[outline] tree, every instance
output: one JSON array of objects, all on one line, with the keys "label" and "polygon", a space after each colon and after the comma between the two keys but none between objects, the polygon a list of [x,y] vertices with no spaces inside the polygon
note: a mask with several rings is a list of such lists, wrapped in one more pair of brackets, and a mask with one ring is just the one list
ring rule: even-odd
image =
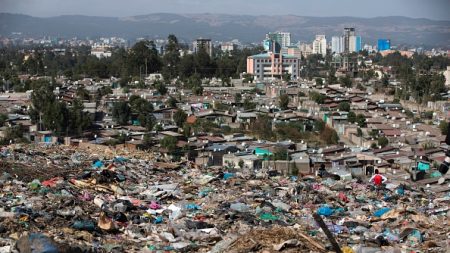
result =
[{"label": "tree", "polygon": [[286,94],[284,94],[279,97],[279,105],[282,111],[283,110],[287,110],[288,108],[289,100],[289,96]]},{"label": "tree", "polygon": [[323,104],[326,98],[326,95],[313,91],[309,93],[309,95],[310,99],[314,101],[319,104]]},{"label": "tree", "polygon": [[256,108],[256,103],[255,103],[250,100],[250,98],[246,97],[244,100],[243,104],[244,110],[251,110]]},{"label": "tree", "polygon": [[382,136],[378,138],[378,145],[382,147],[386,147],[389,143],[389,141],[386,137]]},{"label": "tree", "polygon": [[337,133],[334,129],[327,126],[325,126],[325,127],[321,133],[320,136],[323,141],[325,141],[325,143],[329,145],[332,144],[337,144],[339,140],[339,137]]},{"label": "tree", "polygon": [[336,76],[335,74],[335,70],[333,69],[332,68],[328,74],[328,76],[327,83],[330,84],[334,84],[338,82],[336,81],[338,81]]},{"label": "tree", "polygon": [[160,59],[157,53],[156,47],[153,41],[144,40],[136,43],[131,49],[127,58],[129,71],[132,75],[137,76],[146,72],[151,73],[158,72],[161,68],[162,64]]},{"label": "tree", "polygon": [[167,106],[172,107],[172,108],[176,107],[177,102],[178,103],[177,99],[173,98],[175,97],[170,96],[167,100],[166,102]]},{"label": "tree", "polygon": [[112,111],[112,115],[114,120],[120,125],[127,125],[131,117],[131,111],[130,107],[128,103],[123,101],[118,102],[114,103]]},{"label": "tree", "polygon": [[317,86],[322,86],[323,84],[323,79],[321,78],[316,78],[315,81]]},{"label": "tree", "polygon": [[283,81],[286,81],[287,82],[291,80],[291,74],[287,73],[283,74],[282,77]]},{"label": "tree", "polygon": [[3,127],[4,126],[6,121],[8,120],[8,116],[4,114],[0,114],[0,127]]},{"label": "tree", "polygon": [[352,124],[356,122],[356,114],[352,111],[350,111],[347,116],[347,118],[350,124],[351,122]]},{"label": "tree", "polygon": [[152,130],[156,121],[152,113],[154,109],[152,104],[148,101],[145,99],[135,95],[132,95],[129,99],[129,103],[132,114],[137,115],[137,119],[140,123],[141,126],[146,127],[147,130]]},{"label": "tree", "polygon": [[178,127],[182,127],[185,122],[186,122],[187,116],[187,115],[183,110],[179,109],[178,109],[173,116],[173,119],[175,123]]},{"label": "tree", "polygon": [[356,121],[359,127],[365,127],[366,125],[366,117],[362,114],[358,114],[356,117]]},{"label": "tree", "polygon": [[165,148],[166,149],[170,152],[174,152],[176,150],[177,146],[177,139],[175,137],[171,136],[165,136],[161,141],[160,143],[161,147]]},{"label": "tree", "polygon": [[84,130],[88,129],[91,125],[91,120],[87,112],[84,112],[84,107],[81,101],[77,99],[75,100],[74,100],[71,106],[68,110],[68,132],[71,134],[77,135],[81,135]]},{"label": "tree", "polygon": [[273,159],[275,161],[279,160],[288,161],[290,160],[289,154],[287,149],[283,147],[276,147],[274,152],[272,160]]},{"label": "tree", "polygon": [[168,42],[165,49],[165,53],[162,60],[163,64],[162,70],[162,74],[165,80],[170,80],[177,77],[178,75],[179,66],[180,60],[180,55],[179,53],[180,47],[178,43],[178,40],[176,36],[172,34],[171,33],[168,37]]},{"label": "tree", "polygon": [[244,166],[244,162],[241,158],[238,163],[238,165],[242,170]]},{"label": "tree", "polygon": [[314,123],[314,127],[315,131],[322,132],[324,130],[325,126],[325,122],[322,120],[316,120]]},{"label": "tree", "polygon": [[77,88],[76,94],[79,99],[84,100],[89,100],[90,98],[89,92],[85,89],[86,88],[81,86]]},{"label": "tree", "polygon": [[250,130],[251,128],[252,133],[261,139],[268,140],[274,139],[275,136],[272,130],[272,122],[270,117],[266,115],[262,114],[258,116],[258,117],[251,125]]},{"label": "tree", "polygon": [[446,135],[448,134],[449,130],[449,125],[447,121],[444,120],[439,123],[439,128],[441,132],[441,134]]},{"label": "tree", "polygon": [[357,135],[358,137],[362,137],[363,136],[363,132],[362,132],[361,128],[358,127],[357,130]]},{"label": "tree", "polygon": [[348,76],[343,76],[345,77],[340,77],[339,81],[342,86],[345,87],[349,88],[352,87],[352,81],[350,77]]},{"label": "tree", "polygon": [[350,111],[350,104],[347,102],[342,102],[340,103],[339,104],[338,109],[341,111],[348,111],[346,112]]},{"label": "tree", "polygon": [[389,84],[389,76],[387,74],[383,74],[383,76],[381,80],[381,82],[383,86],[383,87],[387,87]]},{"label": "tree", "polygon": [[162,95],[166,95],[168,90],[167,91],[167,87],[164,84],[160,82],[156,82],[155,85],[156,90]]},{"label": "tree", "polygon": [[235,101],[235,103],[240,103],[242,99],[242,95],[240,93],[236,93],[234,97]]}]

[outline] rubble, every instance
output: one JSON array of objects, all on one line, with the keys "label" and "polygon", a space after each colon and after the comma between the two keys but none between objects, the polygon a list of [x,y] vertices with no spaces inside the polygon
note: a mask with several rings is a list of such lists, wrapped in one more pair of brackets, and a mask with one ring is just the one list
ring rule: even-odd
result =
[{"label": "rubble", "polygon": [[356,178],[338,181],[332,178],[270,176],[269,172],[262,170],[253,174],[248,171],[224,171],[220,168],[196,166],[188,162],[182,162],[170,167],[161,157],[157,162],[153,153],[137,152],[132,154],[89,151],[60,146],[12,146],[3,151],[0,167],[0,252],[29,252],[33,244],[39,244],[46,249],[39,252],[63,252],[62,248],[83,252],[290,252],[333,252],[333,245],[313,216],[319,215],[343,252],[447,252],[450,243],[449,208],[450,196],[447,190],[436,193],[410,183],[392,178],[383,190],[375,190],[360,178]]}]

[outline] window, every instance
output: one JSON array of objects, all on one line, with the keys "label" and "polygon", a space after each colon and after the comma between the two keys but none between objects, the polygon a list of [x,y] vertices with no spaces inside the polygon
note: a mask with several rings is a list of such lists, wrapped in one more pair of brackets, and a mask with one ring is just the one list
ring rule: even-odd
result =
[{"label": "window", "polygon": [[256,67],[259,68],[260,66],[258,63]]}]

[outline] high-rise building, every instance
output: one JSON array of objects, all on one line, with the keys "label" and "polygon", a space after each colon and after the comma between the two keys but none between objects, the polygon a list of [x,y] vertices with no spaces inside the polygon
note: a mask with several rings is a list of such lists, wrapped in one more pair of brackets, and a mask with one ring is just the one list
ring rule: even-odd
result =
[{"label": "high-rise building", "polygon": [[390,40],[388,39],[378,39],[378,44],[377,42],[378,50],[379,51],[381,51],[390,50],[391,46],[390,44]]},{"label": "high-rise building", "polygon": [[344,50],[342,50],[346,53],[351,52],[350,49],[352,41],[353,43],[353,38],[355,35],[355,28],[344,28]]},{"label": "high-rise building", "polygon": [[361,36],[355,36],[356,43],[354,44],[356,44],[355,48],[355,52],[360,52],[362,49],[362,41]]},{"label": "high-rise building", "polygon": [[332,52],[337,53],[347,53],[358,52],[362,50],[362,41],[361,36],[357,36],[355,32],[355,28],[344,28],[344,35],[340,37],[336,36],[332,37]]},{"label": "high-rise building", "polygon": [[316,35],[316,37],[314,41],[313,42],[313,54],[321,54],[322,56],[326,56],[326,49],[327,45],[326,36],[324,35]]},{"label": "high-rise building", "polygon": [[211,39],[208,39],[200,38],[193,42],[193,49],[194,53],[196,53],[201,49],[199,48],[204,48],[204,50],[209,54],[207,55],[212,56],[212,48],[213,48],[212,44]]},{"label": "high-rise building", "polygon": [[361,42],[361,36],[356,36],[354,35],[349,37],[349,44],[347,53],[348,52],[357,52],[361,51],[362,47]]},{"label": "high-rise building", "polygon": [[265,51],[271,51],[277,53],[279,53],[281,49],[281,45],[277,41],[270,39],[265,39],[263,42],[263,46]]},{"label": "high-rise building", "polygon": [[291,45],[291,33],[287,32],[273,32],[275,33],[270,33],[266,34],[266,39],[268,39],[276,42],[283,48],[287,47]]},{"label": "high-rise building", "polygon": [[332,47],[331,51],[334,53],[340,54],[341,53],[344,51],[344,41],[343,37],[339,36],[333,36],[332,39]]}]

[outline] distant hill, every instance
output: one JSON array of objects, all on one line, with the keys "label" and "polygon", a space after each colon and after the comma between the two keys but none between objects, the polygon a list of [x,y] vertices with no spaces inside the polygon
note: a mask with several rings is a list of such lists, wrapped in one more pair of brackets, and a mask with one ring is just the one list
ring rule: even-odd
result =
[{"label": "distant hill", "polygon": [[335,35],[341,35],[344,27],[354,26],[363,39],[363,43],[375,44],[378,38],[390,38],[395,46],[399,44],[432,47],[450,47],[450,21],[439,21],[401,17],[358,18],[354,17],[309,17],[290,15],[266,16],[211,14],[177,14],[161,13],[119,18],[115,17],[71,16],[61,16],[41,18],[18,14],[0,13],[0,35],[7,36],[17,31],[27,36],[37,36],[82,37],[118,36],[131,39],[147,36],[151,38],[164,38],[171,33],[182,39],[189,41],[198,37],[207,37],[217,41],[227,41],[233,39],[238,39],[245,42],[260,42],[268,31],[291,31],[293,43],[299,40],[311,42],[316,34],[325,34],[329,39]]}]

